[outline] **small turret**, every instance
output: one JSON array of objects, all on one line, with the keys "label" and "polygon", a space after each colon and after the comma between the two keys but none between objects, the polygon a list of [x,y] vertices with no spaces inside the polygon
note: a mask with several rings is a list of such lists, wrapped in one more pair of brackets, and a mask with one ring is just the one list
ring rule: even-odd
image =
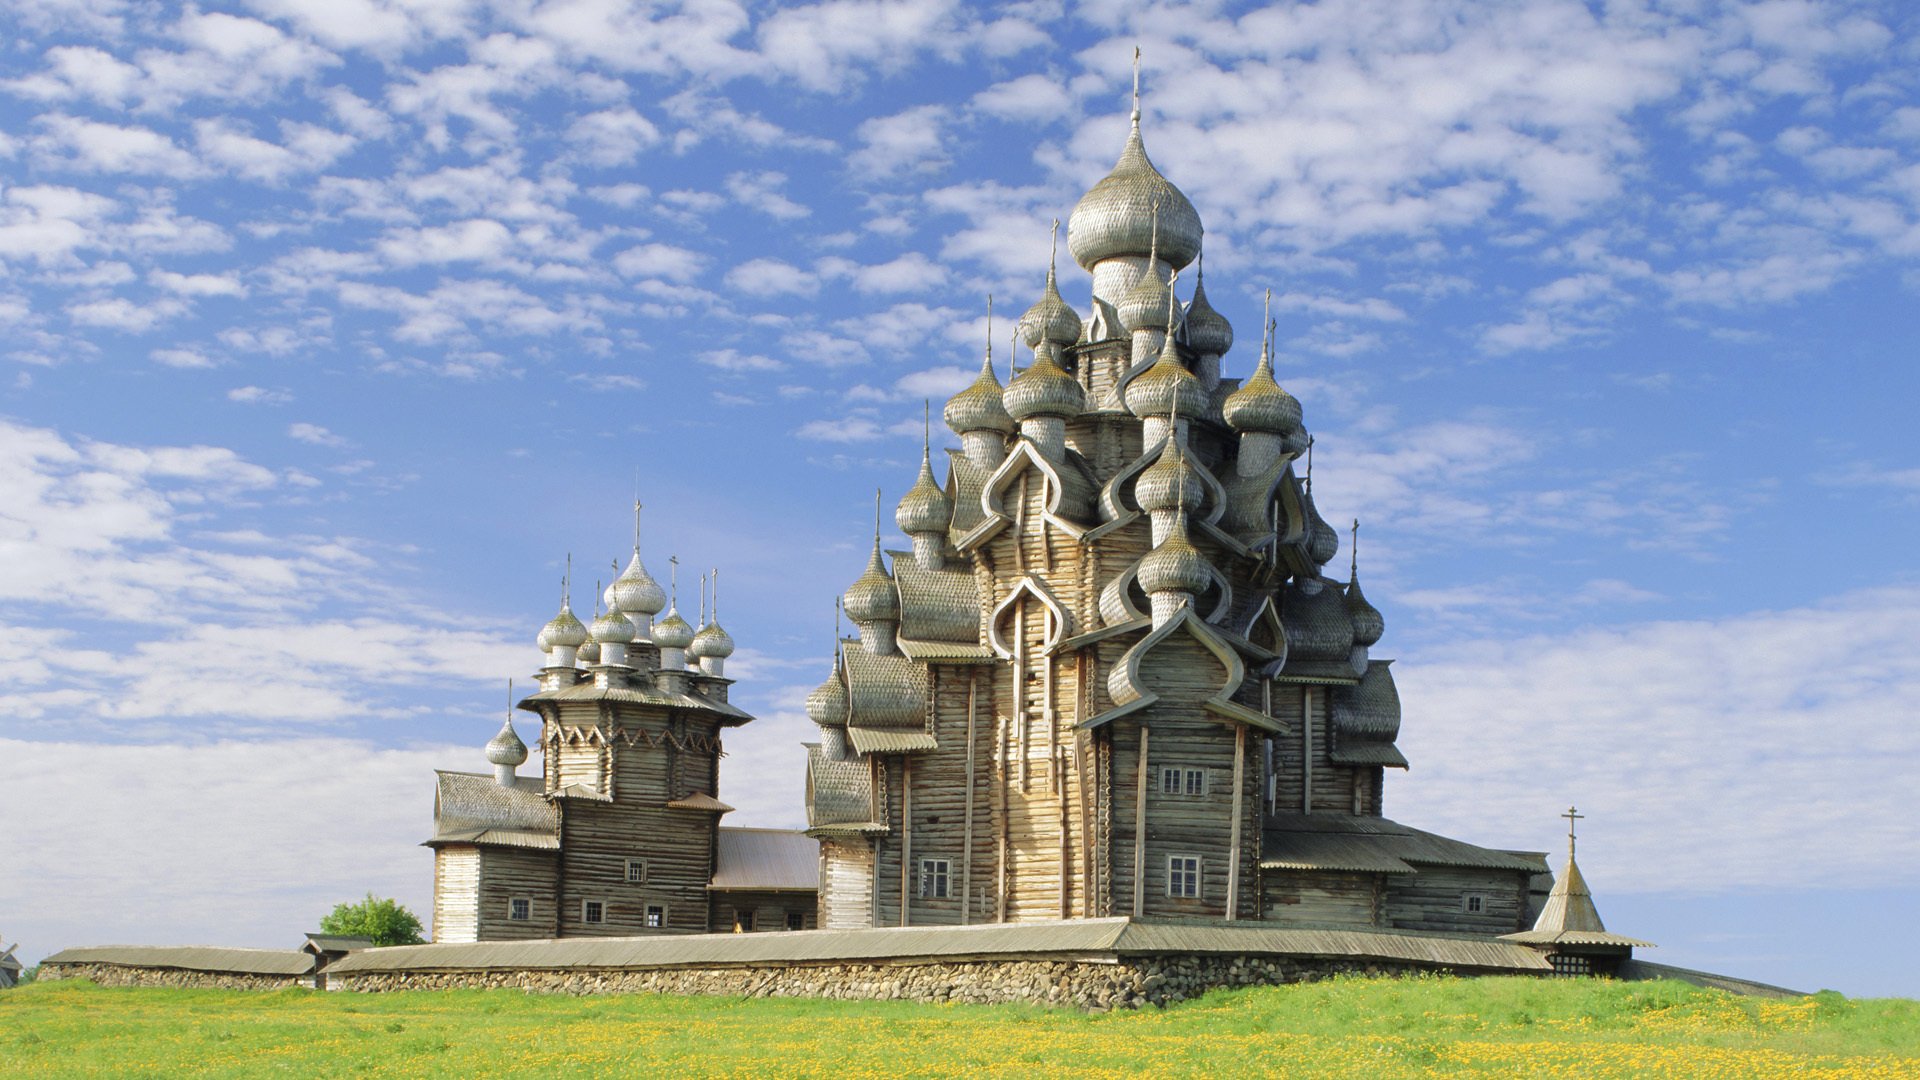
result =
[{"label": "small turret", "polygon": [[930,461],[930,407],[924,422],[922,465],[916,481],[896,507],[895,522],[912,540],[917,564],[927,570],[943,570],[945,563],[944,549],[946,533],[953,518],[953,502],[935,480]]},{"label": "small turret", "polygon": [[1184,420],[1204,414],[1208,404],[1208,396],[1195,377],[1180,360],[1172,331],[1175,305],[1171,291],[1167,294],[1166,331],[1158,358],[1153,366],[1128,383],[1124,392],[1124,400],[1130,412],[1143,420],[1143,445],[1152,447],[1173,432],[1184,433]]},{"label": "small turret", "polygon": [[1017,429],[1005,406],[1003,390],[992,367],[991,340],[992,300],[988,297],[988,342],[980,373],[974,382],[949,399],[942,413],[949,427],[961,437],[964,451],[969,461],[982,468],[992,469],[1005,459],[1006,438]]},{"label": "small turret", "polygon": [[543,627],[537,638],[537,644],[547,656],[545,671],[556,673],[553,679],[555,689],[561,686],[557,672],[574,668],[579,647],[589,639],[587,629],[570,609],[570,556],[568,562],[568,575],[563,577],[561,602],[558,614]]},{"label": "small turret", "polygon": [[636,499],[634,503],[634,530],[632,556],[627,568],[608,586],[604,598],[610,611],[617,611],[627,616],[635,626],[637,640],[649,639],[652,619],[666,604],[666,595],[643,565],[640,548],[642,504]]},{"label": "small turret", "polygon": [[529,756],[528,749],[518,736],[512,724],[512,685],[509,681],[508,696],[508,713],[499,732],[485,746],[485,757],[494,766],[496,782],[503,787],[512,787],[516,783],[516,768],[526,762]]},{"label": "small turret", "polygon": [[[1263,313],[1262,347],[1259,361],[1251,377],[1225,399],[1222,410],[1225,421],[1242,437],[1236,470],[1242,476],[1262,474],[1284,454],[1290,452],[1291,441],[1302,432],[1302,411],[1299,401],[1278,385],[1272,374],[1269,336],[1273,327],[1271,320]],[[1271,293],[1268,289],[1266,307],[1270,309]]]},{"label": "small turret", "polygon": [[[719,624],[717,613],[718,572],[716,567],[711,574],[713,591],[712,616],[695,635],[688,649],[688,655],[697,660],[701,671],[707,675],[720,676],[724,675],[724,662],[735,650],[734,640]],[[703,576],[703,607],[706,580]]]},{"label": "small turret", "polygon": [[1165,541],[1172,531],[1176,513],[1188,513],[1198,509],[1204,500],[1204,492],[1178,438],[1168,438],[1157,461],[1141,473],[1135,484],[1135,500],[1143,511],[1148,512],[1152,526],[1152,542],[1157,545]]},{"label": "small turret", "polygon": [[1352,527],[1350,578],[1345,594],[1345,606],[1353,628],[1355,646],[1359,651],[1359,658],[1364,660],[1365,650],[1378,642],[1384,636],[1384,617],[1366,598],[1361,590],[1357,574],[1357,531],[1360,523],[1355,518]]},{"label": "small turret", "polygon": [[694,640],[695,632],[677,610],[677,555],[669,558],[672,593],[668,613],[653,626],[653,640],[660,652],[659,667],[662,672],[679,672],[685,670],[685,651]]},{"label": "small turret", "polygon": [[807,696],[804,706],[810,720],[821,728],[822,750],[830,760],[844,760],[847,755],[847,741],[845,731],[850,711],[850,699],[841,660],[841,644],[839,627],[840,607],[836,598],[836,614],[833,667],[829,677]]},{"label": "small turret", "polygon": [[901,610],[897,589],[886,568],[880,544],[880,492],[876,491],[875,529],[872,551],[867,569],[844,593],[844,609],[859,628],[863,644],[870,654],[889,655],[895,652]]},{"label": "small turret", "polygon": [[1196,375],[1210,395],[1220,381],[1221,359],[1234,343],[1233,329],[1229,321],[1209,304],[1204,287],[1204,254],[1200,257],[1193,296],[1187,306],[1183,323],[1184,341],[1196,357]]},{"label": "small turret", "polygon": [[1042,297],[1017,321],[1016,328],[1029,348],[1038,351],[1043,344],[1050,344],[1061,350],[1071,347],[1079,341],[1085,326],[1078,313],[1064,301],[1058,290],[1055,270],[1059,222],[1056,218],[1052,223],[1054,248],[1050,260]]}]

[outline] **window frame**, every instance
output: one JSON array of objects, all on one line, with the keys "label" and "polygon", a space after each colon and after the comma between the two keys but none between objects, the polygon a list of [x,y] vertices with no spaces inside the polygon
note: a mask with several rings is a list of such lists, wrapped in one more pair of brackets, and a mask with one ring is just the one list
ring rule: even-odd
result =
[{"label": "window frame", "polygon": [[1181,853],[1167,856],[1166,895],[1170,898],[1181,900],[1198,900],[1203,898],[1203,860],[1201,856]]},{"label": "window frame", "polygon": [[943,900],[952,898],[951,859],[926,857],[920,860],[918,883],[918,897],[922,899],[934,899]]},{"label": "window frame", "polygon": [[785,914],[786,931],[801,931],[805,929],[805,916],[803,912],[789,910]]},{"label": "window frame", "polygon": [[[638,858],[627,858],[625,862],[625,872],[624,881],[628,884],[646,884],[648,879],[648,869],[647,860]],[[638,876],[634,873],[638,869]]]},{"label": "window frame", "polygon": [[[646,904],[643,913],[643,929],[663,929],[667,927],[668,919],[668,906],[663,904]],[[658,917],[656,922],[656,912]]]},{"label": "window frame", "polygon": [[1463,913],[1479,915],[1487,913],[1487,895],[1482,893],[1467,893],[1462,895],[1461,904],[1461,909]]},{"label": "window frame", "polygon": [[[507,919],[511,922],[530,922],[532,918],[532,899],[528,897],[509,897]],[[524,914],[515,914],[516,910],[524,911]]]},{"label": "window frame", "polygon": [[[605,901],[600,899],[583,899],[581,909],[581,920],[584,925],[602,925],[606,923],[607,905]],[[594,917],[596,907],[598,911],[598,917]]]}]

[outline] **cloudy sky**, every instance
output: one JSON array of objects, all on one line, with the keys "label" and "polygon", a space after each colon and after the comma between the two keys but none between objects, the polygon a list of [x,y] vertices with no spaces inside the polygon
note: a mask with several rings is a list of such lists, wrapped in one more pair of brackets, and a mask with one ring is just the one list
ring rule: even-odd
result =
[{"label": "cloudy sky", "polygon": [[[1920,285],[1920,25],[1902,3],[1373,0],[1271,5],[834,0],[792,7],[724,0],[214,0],[194,7],[110,0],[15,0],[0,19],[0,922],[25,957],[111,940],[291,945],[335,902],[371,890],[430,906],[431,768],[480,768],[511,678],[527,679],[571,553],[581,596],[625,550],[637,482],[653,572],[720,567],[740,701],[761,718],[732,740],[721,792],[741,824],[799,825],[801,695],[826,672],[833,593],[860,572],[874,486],[898,498],[917,466],[922,402],[958,388],[986,345],[986,295],[1017,311],[1038,296],[1053,220],[1113,163],[1125,127],[1131,47],[1143,47],[1147,145],[1206,220],[1210,297],[1240,329],[1227,374],[1251,368],[1263,289],[1273,289],[1281,375],[1318,435],[1316,492],[1330,520],[1363,519],[1361,565],[1398,657],[1412,770],[1388,792],[1395,817],[1483,843],[1559,851],[1564,806],[1586,811],[1583,863],[1615,928],[1663,943],[1655,958],[1810,988],[1919,995],[1920,834],[1903,791],[1920,759],[1920,454],[1914,308]],[[1062,290],[1085,313],[1088,277],[1068,264]]]}]

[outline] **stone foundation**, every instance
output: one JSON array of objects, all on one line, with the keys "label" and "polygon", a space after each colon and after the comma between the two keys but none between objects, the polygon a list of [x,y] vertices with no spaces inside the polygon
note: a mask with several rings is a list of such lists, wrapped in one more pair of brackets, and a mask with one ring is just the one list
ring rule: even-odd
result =
[{"label": "stone foundation", "polygon": [[755,997],[806,997],[847,1000],[901,1000],[987,1004],[1018,1002],[1098,1011],[1175,1003],[1217,988],[1284,984],[1318,980],[1334,974],[1398,975],[1441,970],[1428,965],[1296,957],[1163,956],[1120,959],[1114,962],[1011,960],[909,963],[547,970],[483,969],[354,973],[334,976],[346,989],[365,992],[467,988],[515,988],[530,992],[582,994],[653,993]]},{"label": "stone foundation", "polygon": [[88,963],[70,964],[42,964],[37,977],[40,982],[78,978],[91,980],[100,986],[121,987],[154,987],[238,990],[277,990],[292,986],[311,985],[311,976],[267,975],[184,970],[175,968],[143,967]]}]

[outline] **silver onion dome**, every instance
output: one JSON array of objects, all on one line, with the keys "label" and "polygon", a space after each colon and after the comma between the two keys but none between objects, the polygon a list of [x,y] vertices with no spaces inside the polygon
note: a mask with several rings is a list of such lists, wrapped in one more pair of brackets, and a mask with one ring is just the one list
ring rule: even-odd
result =
[{"label": "silver onion dome", "polygon": [[1204,591],[1212,582],[1211,568],[1204,556],[1191,543],[1188,537],[1185,516],[1176,517],[1175,527],[1164,542],[1148,554],[1141,562],[1138,577],[1142,589],[1148,593],[1181,592],[1196,595]]},{"label": "silver onion dome", "polygon": [[1036,355],[1035,362],[1012,379],[1004,393],[1004,409],[1014,420],[1022,420],[1041,415],[1071,419],[1080,415],[1086,408],[1085,392],[1078,382],[1053,360],[1051,347],[1043,347]]},{"label": "silver onion dome", "polygon": [[1356,573],[1347,586],[1344,599],[1346,610],[1352,624],[1354,644],[1363,647],[1370,647],[1379,641],[1384,634],[1384,617],[1364,596]]},{"label": "silver onion dome", "polygon": [[1197,378],[1179,360],[1175,340],[1168,336],[1154,365],[1128,383],[1123,396],[1129,411],[1137,417],[1177,415],[1191,417],[1203,414],[1208,404],[1208,395]]},{"label": "silver onion dome", "polygon": [[1153,240],[1153,217],[1157,206],[1159,223],[1159,258],[1178,270],[1191,263],[1200,251],[1204,230],[1199,216],[1189,199],[1157,170],[1144,149],[1136,103],[1129,135],[1114,169],[1079,200],[1068,221],[1069,249],[1080,266],[1089,270],[1108,257],[1146,255]]},{"label": "silver onion dome", "polygon": [[586,628],[570,609],[570,605],[564,598],[559,613],[543,627],[537,638],[537,644],[542,651],[549,651],[556,647],[570,647],[577,648],[588,640],[589,636]]},{"label": "silver onion dome", "polygon": [[503,724],[502,729],[485,745],[485,755],[488,762],[494,765],[503,765],[517,767],[525,763],[530,755],[528,749],[516,733],[512,725],[510,717]]},{"label": "silver onion dome", "polygon": [[1196,354],[1207,356],[1221,356],[1230,350],[1234,340],[1232,327],[1228,320],[1209,304],[1204,289],[1204,274],[1203,267],[1197,278],[1193,296],[1186,309],[1184,326],[1186,343]]},{"label": "silver onion dome", "polygon": [[621,612],[616,610],[610,610],[596,617],[592,624],[590,632],[594,643],[630,644],[638,634],[637,626]]},{"label": "silver onion dome", "polygon": [[1204,500],[1205,491],[1196,472],[1178,446],[1176,440],[1170,437],[1156,462],[1141,473],[1135,485],[1135,499],[1141,509],[1149,512],[1169,510],[1177,508],[1190,511],[1198,508]]},{"label": "silver onion dome", "polygon": [[667,596],[659,584],[645,569],[637,547],[626,569],[607,588],[603,597],[609,609],[621,612],[643,614],[650,617],[666,607]]},{"label": "silver onion dome", "polygon": [[653,643],[663,649],[687,649],[695,638],[695,632],[674,606],[669,609],[668,613],[654,624],[652,634]]},{"label": "silver onion dome", "polygon": [[1044,341],[1063,348],[1076,344],[1080,339],[1084,324],[1078,313],[1065,302],[1058,291],[1054,267],[1050,263],[1042,297],[1022,315],[1016,325],[1023,341],[1031,348],[1037,348]]},{"label": "silver onion dome", "polygon": [[1302,493],[1302,507],[1306,518],[1307,530],[1306,544],[1308,554],[1316,564],[1324,565],[1337,555],[1339,547],[1337,534],[1321,515],[1314,504],[1310,484]]},{"label": "silver onion dome", "polygon": [[850,701],[837,656],[835,666],[831,675],[805,698],[805,710],[809,718],[818,726],[846,726],[850,710]]},{"label": "silver onion dome", "polygon": [[598,641],[590,637],[586,642],[579,646],[576,652],[576,661],[589,666],[598,664],[601,660],[601,647]]},{"label": "silver onion dome", "polygon": [[725,658],[731,656],[735,650],[735,644],[732,637],[715,621],[709,623],[695,634],[688,648],[688,654],[696,658]]},{"label": "silver onion dome", "polygon": [[882,621],[897,621],[900,617],[900,602],[894,583],[886,571],[877,534],[867,569],[846,591],[843,598],[846,612],[857,624],[867,624]]},{"label": "silver onion dome", "polygon": [[1004,404],[1002,388],[992,367],[989,353],[976,380],[951,398],[944,407],[943,416],[949,427],[958,434],[979,431],[991,431],[1009,435],[1017,429]]},{"label": "silver onion dome", "polygon": [[1256,432],[1284,435],[1300,431],[1303,419],[1301,404],[1295,397],[1278,385],[1273,377],[1269,358],[1264,347],[1260,360],[1254,372],[1243,385],[1228,395],[1222,406],[1223,415],[1228,425],[1239,434]]},{"label": "silver onion dome", "polygon": [[1131,289],[1119,299],[1116,308],[1122,326],[1128,333],[1165,328],[1171,300],[1171,291],[1150,263]]},{"label": "silver onion dome", "polygon": [[953,503],[935,480],[930,461],[930,448],[923,444],[923,460],[917,480],[901,500],[896,509],[895,518],[897,526],[909,536],[944,532],[952,521]]}]

